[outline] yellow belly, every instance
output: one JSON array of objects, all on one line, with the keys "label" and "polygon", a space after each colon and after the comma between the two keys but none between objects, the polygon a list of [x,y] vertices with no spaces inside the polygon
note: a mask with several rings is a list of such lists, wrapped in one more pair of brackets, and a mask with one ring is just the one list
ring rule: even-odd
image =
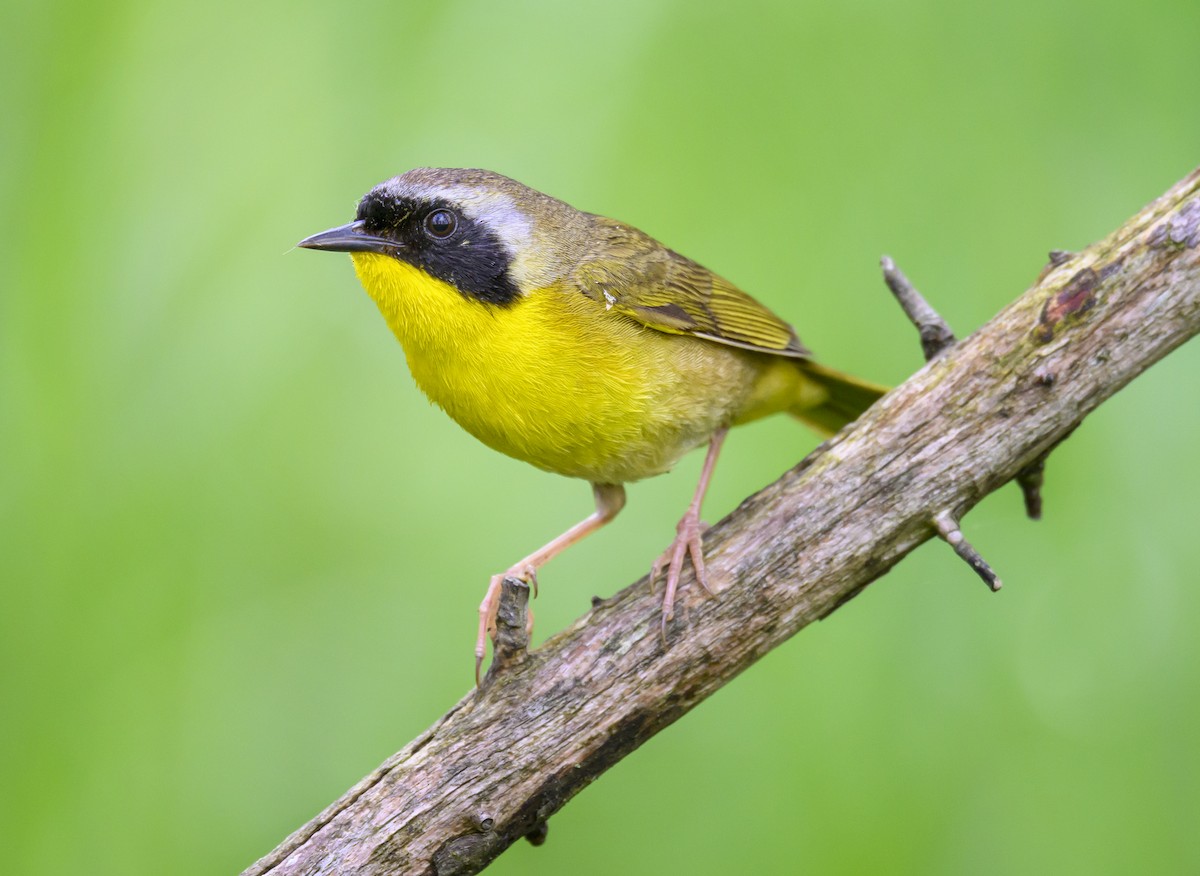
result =
[{"label": "yellow belly", "polygon": [[664,472],[686,451],[706,441],[717,428],[789,408],[805,380],[790,361],[685,336],[663,334],[616,313],[580,293],[552,287],[535,291],[502,308],[469,298],[405,263],[374,253],[354,253],[353,258],[358,275],[403,346],[414,379],[423,392],[475,437],[497,450],[547,470],[600,483],[624,483]]}]

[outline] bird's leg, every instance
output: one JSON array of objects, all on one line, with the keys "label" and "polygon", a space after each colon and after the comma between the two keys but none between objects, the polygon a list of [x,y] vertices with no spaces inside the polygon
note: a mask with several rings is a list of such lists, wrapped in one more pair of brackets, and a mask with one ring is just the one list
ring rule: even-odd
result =
[{"label": "bird's leg", "polygon": [[[493,576],[479,610],[479,628],[475,651],[476,661],[476,683],[479,683],[487,636],[495,631],[495,619],[503,580],[508,577],[530,582],[536,590],[536,575],[539,568],[561,552],[611,521],[625,505],[625,492],[622,485],[602,484],[592,484],[596,508],[595,512],[504,572]],[[532,630],[532,611],[528,625]]]},{"label": "bird's leg", "polygon": [[685,559],[690,557],[697,581],[706,592],[711,594],[703,556],[702,536],[707,527],[700,519],[701,505],[713,473],[719,452],[728,429],[722,428],[715,432],[711,438],[699,481],[691,503],[677,526],[677,535],[671,546],[653,564],[650,577],[650,584],[653,589],[655,581],[666,566],[667,576],[662,606],[661,630],[664,642],[667,621],[672,617],[674,599]]}]

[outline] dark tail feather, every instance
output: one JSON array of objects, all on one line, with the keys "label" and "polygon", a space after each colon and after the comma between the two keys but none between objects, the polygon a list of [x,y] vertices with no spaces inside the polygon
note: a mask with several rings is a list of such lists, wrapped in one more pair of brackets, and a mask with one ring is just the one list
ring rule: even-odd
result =
[{"label": "dark tail feather", "polygon": [[864,381],[818,364],[809,360],[802,360],[796,363],[803,373],[824,389],[828,395],[824,401],[817,405],[798,405],[788,412],[825,437],[829,437],[859,416],[887,391],[888,387]]}]

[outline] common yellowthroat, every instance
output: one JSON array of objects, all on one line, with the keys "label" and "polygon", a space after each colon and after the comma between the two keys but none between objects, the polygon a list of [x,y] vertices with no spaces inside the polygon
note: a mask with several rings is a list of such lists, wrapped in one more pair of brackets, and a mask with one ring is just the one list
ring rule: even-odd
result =
[{"label": "common yellowthroat", "polygon": [[826,437],[857,417],[887,389],[815,364],[791,326],[737,287],[629,225],[582,211],[501,175],[484,170],[418,168],[377,185],[360,200],[355,221],[304,239],[301,248],[351,253],[356,273],[400,342],[417,386],[466,430],[492,448],[552,472],[591,482],[596,512],[493,578],[481,606],[476,652],[477,679],[505,576],[536,581],[537,570],[562,550],[608,523],[625,505],[625,483],[666,472],[687,450],[709,444],[701,478],[671,546],[652,566],[651,583],[666,569],[661,623],[665,636],[684,562],[690,559],[699,583],[708,591],[702,544],[701,503],[728,427],[786,411]]}]

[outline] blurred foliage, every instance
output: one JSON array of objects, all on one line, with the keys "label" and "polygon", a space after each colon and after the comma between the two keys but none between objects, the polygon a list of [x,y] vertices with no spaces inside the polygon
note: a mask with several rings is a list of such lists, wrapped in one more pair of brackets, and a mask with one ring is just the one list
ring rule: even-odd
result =
[{"label": "blurred foliage", "polygon": [[[589,489],[488,452],[424,402],[347,260],[289,249],[302,236],[348,220],[359,195],[377,181],[420,164],[492,167],[587,209],[626,219],[729,277],[791,319],[824,361],[877,380],[898,382],[921,364],[917,339],[878,280],[877,257],[889,252],[964,335],[1028,286],[1052,248],[1079,248],[1109,231],[1198,164],[1200,120],[1192,101],[1200,10],[1195,2],[987,4],[609,2],[602,5],[473,2],[321,4],[10,3],[0,12],[0,198],[5,246],[0,268],[0,630],[3,841],[7,873],[231,873],[245,867],[442,713],[470,684],[474,610],[489,575],[589,511]],[[1200,696],[1197,508],[1200,347],[1183,348],[1098,411],[1050,460],[1044,522],[1025,522],[1015,487],[989,498],[964,525],[1008,585],[992,597],[942,545],[928,545],[829,621],[811,628],[612,771],[553,818],[545,847],[517,846],[494,865],[496,873],[720,872],[1107,873],[1200,871]],[[645,569],[670,538],[700,465],[695,453],[673,475],[632,487],[630,507],[613,526],[550,566],[543,576],[537,635],[548,635]],[[706,508],[713,520],[794,463],[816,440],[785,419],[744,428],[731,437]]]}]

